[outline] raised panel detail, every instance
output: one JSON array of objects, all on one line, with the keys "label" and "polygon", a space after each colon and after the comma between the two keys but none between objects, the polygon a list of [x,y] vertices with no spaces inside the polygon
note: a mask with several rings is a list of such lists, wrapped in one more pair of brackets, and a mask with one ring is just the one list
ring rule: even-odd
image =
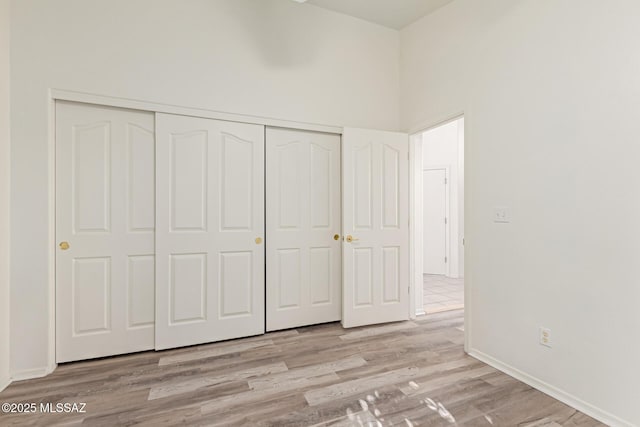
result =
[{"label": "raised panel detail", "polygon": [[301,303],[301,296],[300,292],[301,282],[301,258],[300,249],[282,249],[278,250],[278,263],[277,267],[278,271],[278,308],[281,309],[299,307]]},{"label": "raised panel detail", "polygon": [[300,195],[301,197],[300,185],[303,185],[302,180],[300,167],[299,154],[301,142],[293,142],[278,147],[277,153],[278,158],[277,162],[278,172],[278,228],[297,228],[301,227],[301,221],[300,212],[301,204]]},{"label": "raised panel detail", "polygon": [[355,208],[354,229],[372,229],[372,223],[373,199],[372,188],[372,149],[371,144],[368,144],[354,151],[354,169],[355,187],[354,198]]},{"label": "raised panel detail", "polygon": [[139,256],[128,256],[128,263],[127,292],[127,303],[128,327],[137,327],[153,325],[155,316],[155,259],[154,255],[141,255]]},{"label": "raised panel detail", "polygon": [[225,252],[220,254],[220,318],[249,315],[253,312],[252,307],[252,282],[253,260],[252,252]]},{"label": "raised panel detail", "polygon": [[330,303],[332,301],[331,288],[331,249],[327,247],[322,247],[318,248],[311,248],[309,251],[309,272],[311,296],[311,305]]},{"label": "raised panel detail", "polygon": [[373,305],[373,248],[358,248],[353,250],[354,262],[354,307],[365,306]]},{"label": "raised panel detail", "polygon": [[382,224],[383,228],[399,228],[399,185],[400,181],[399,170],[399,150],[384,144],[383,151],[383,213]]},{"label": "raised panel detail", "polygon": [[74,336],[106,332],[111,330],[111,257],[97,257],[95,258],[77,258],[73,260],[72,280],[73,320],[73,330]]},{"label": "raised panel detail", "polygon": [[310,151],[311,190],[310,194],[311,224],[311,228],[327,228],[331,226],[331,210],[332,212],[331,183],[332,174],[331,167],[331,151],[311,142]]},{"label": "raised panel detail", "polygon": [[264,191],[253,189],[253,142],[246,141],[229,134],[222,133],[222,152],[220,168],[222,174],[221,185],[221,193],[222,201],[220,205],[222,216],[221,230],[252,230],[252,203],[254,191]]},{"label": "raised panel detail", "polygon": [[207,176],[208,166],[207,153],[208,131],[195,131],[182,134],[173,134],[171,140],[171,227],[172,231],[182,231],[186,230],[205,231],[207,227],[206,223],[207,215]]},{"label": "raised panel detail", "polygon": [[170,313],[169,318],[171,324],[175,324],[189,322],[205,321],[207,304],[206,295],[207,271],[207,254],[203,253],[188,254],[170,255]]},{"label": "raised panel detail", "polygon": [[155,144],[154,133],[129,122],[127,131],[128,177],[128,192],[127,196],[129,219],[128,223],[130,231],[153,231],[155,227]]},{"label": "raised panel detail", "polygon": [[386,247],[382,248],[383,260],[382,266],[383,270],[383,303],[396,303],[400,301],[400,288],[399,273],[400,269],[399,262],[399,247]]},{"label": "raised panel detail", "polygon": [[110,167],[111,161],[111,125],[108,121],[85,126],[74,126],[72,133],[72,155],[73,215],[74,233],[110,231],[111,193],[110,195],[111,179]]}]

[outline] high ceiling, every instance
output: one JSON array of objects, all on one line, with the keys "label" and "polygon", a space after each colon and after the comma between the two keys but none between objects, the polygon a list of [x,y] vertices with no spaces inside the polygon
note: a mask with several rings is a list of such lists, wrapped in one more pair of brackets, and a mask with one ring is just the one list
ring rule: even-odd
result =
[{"label": "high ceiling", "polygon": [[307,3],[323,8],[342,13],[391,28],[396,29],[400,29],[414,22],[424,16],[454,0],[308,0]]}]

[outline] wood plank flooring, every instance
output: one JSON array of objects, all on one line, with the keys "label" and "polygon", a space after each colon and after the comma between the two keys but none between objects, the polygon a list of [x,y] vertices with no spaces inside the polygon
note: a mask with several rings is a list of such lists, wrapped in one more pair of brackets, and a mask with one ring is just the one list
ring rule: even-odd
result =
[{"label": "wood plank flooring", "polygon": [[0,394],[0,402],[29,403],[86,403],[86,413],[52,413],[0,414],[0,426],[46,426],[61,425],[120,426],[137,425],[160,426],[359,426],[520,426],[524,427],[559,426],[601,426],[598,422],[550,397],[468,356],[463,351],[462,310],[426,316],[415,321],[345,330],[338,324],[321,325],[226,342],[159,352],[152,352],[60,365],[54,373],[44,378],[14,383]]}]

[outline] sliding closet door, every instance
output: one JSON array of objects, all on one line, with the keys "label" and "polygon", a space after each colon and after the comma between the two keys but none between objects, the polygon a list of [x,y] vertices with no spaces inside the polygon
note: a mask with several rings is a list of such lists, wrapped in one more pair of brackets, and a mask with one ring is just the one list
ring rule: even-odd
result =
[{"label": "sliding closet door", "polygon": [[156,114],[157,151],[156,160],[157,229],[156,236],[156,350],[264,333],[264,126],[164,114]]},{"label": "sliding closet door", "polygon": [[65,362],[152,349],[154,345],[154,120],[153,113],[65,102],[56,102],[56,237],[58,241],[56,256],[56,362]]},{"label": "sliding closet door", "polygon": [[336,135],[275,128],[268,128],[266,133],[267,157],[266,167],[267,231],[267,327],[268,331],[341,320],[341,263],[340,220],[340,137]]}]

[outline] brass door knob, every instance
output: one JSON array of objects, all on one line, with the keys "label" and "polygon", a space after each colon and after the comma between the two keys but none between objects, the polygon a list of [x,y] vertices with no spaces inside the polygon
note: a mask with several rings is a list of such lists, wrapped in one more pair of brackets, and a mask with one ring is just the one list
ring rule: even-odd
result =
[{"label": "brass door knob", "polygon": [[333,237],[333,239],[337,241],[337,239],[338,241],[340,237],[339,234],[335,234]]},{"label": "brass door knob", "polygon": [[60,243],[59,246],[61,250],[65,250],[69,249],[70,246],[68,242],[64,241]]},{"label": "brass door knob", "polygon": [[261,237],[257,237],[255,240],[255,243],[259,245],[260,244],[262,243],[262,239]]},{"label": "brass door knob", "polygon": [[358,241],[360,239],[356,238],[355,238],[351,235],[347,235],[345,239],[346,241],[350,243],[354,241]]}]

